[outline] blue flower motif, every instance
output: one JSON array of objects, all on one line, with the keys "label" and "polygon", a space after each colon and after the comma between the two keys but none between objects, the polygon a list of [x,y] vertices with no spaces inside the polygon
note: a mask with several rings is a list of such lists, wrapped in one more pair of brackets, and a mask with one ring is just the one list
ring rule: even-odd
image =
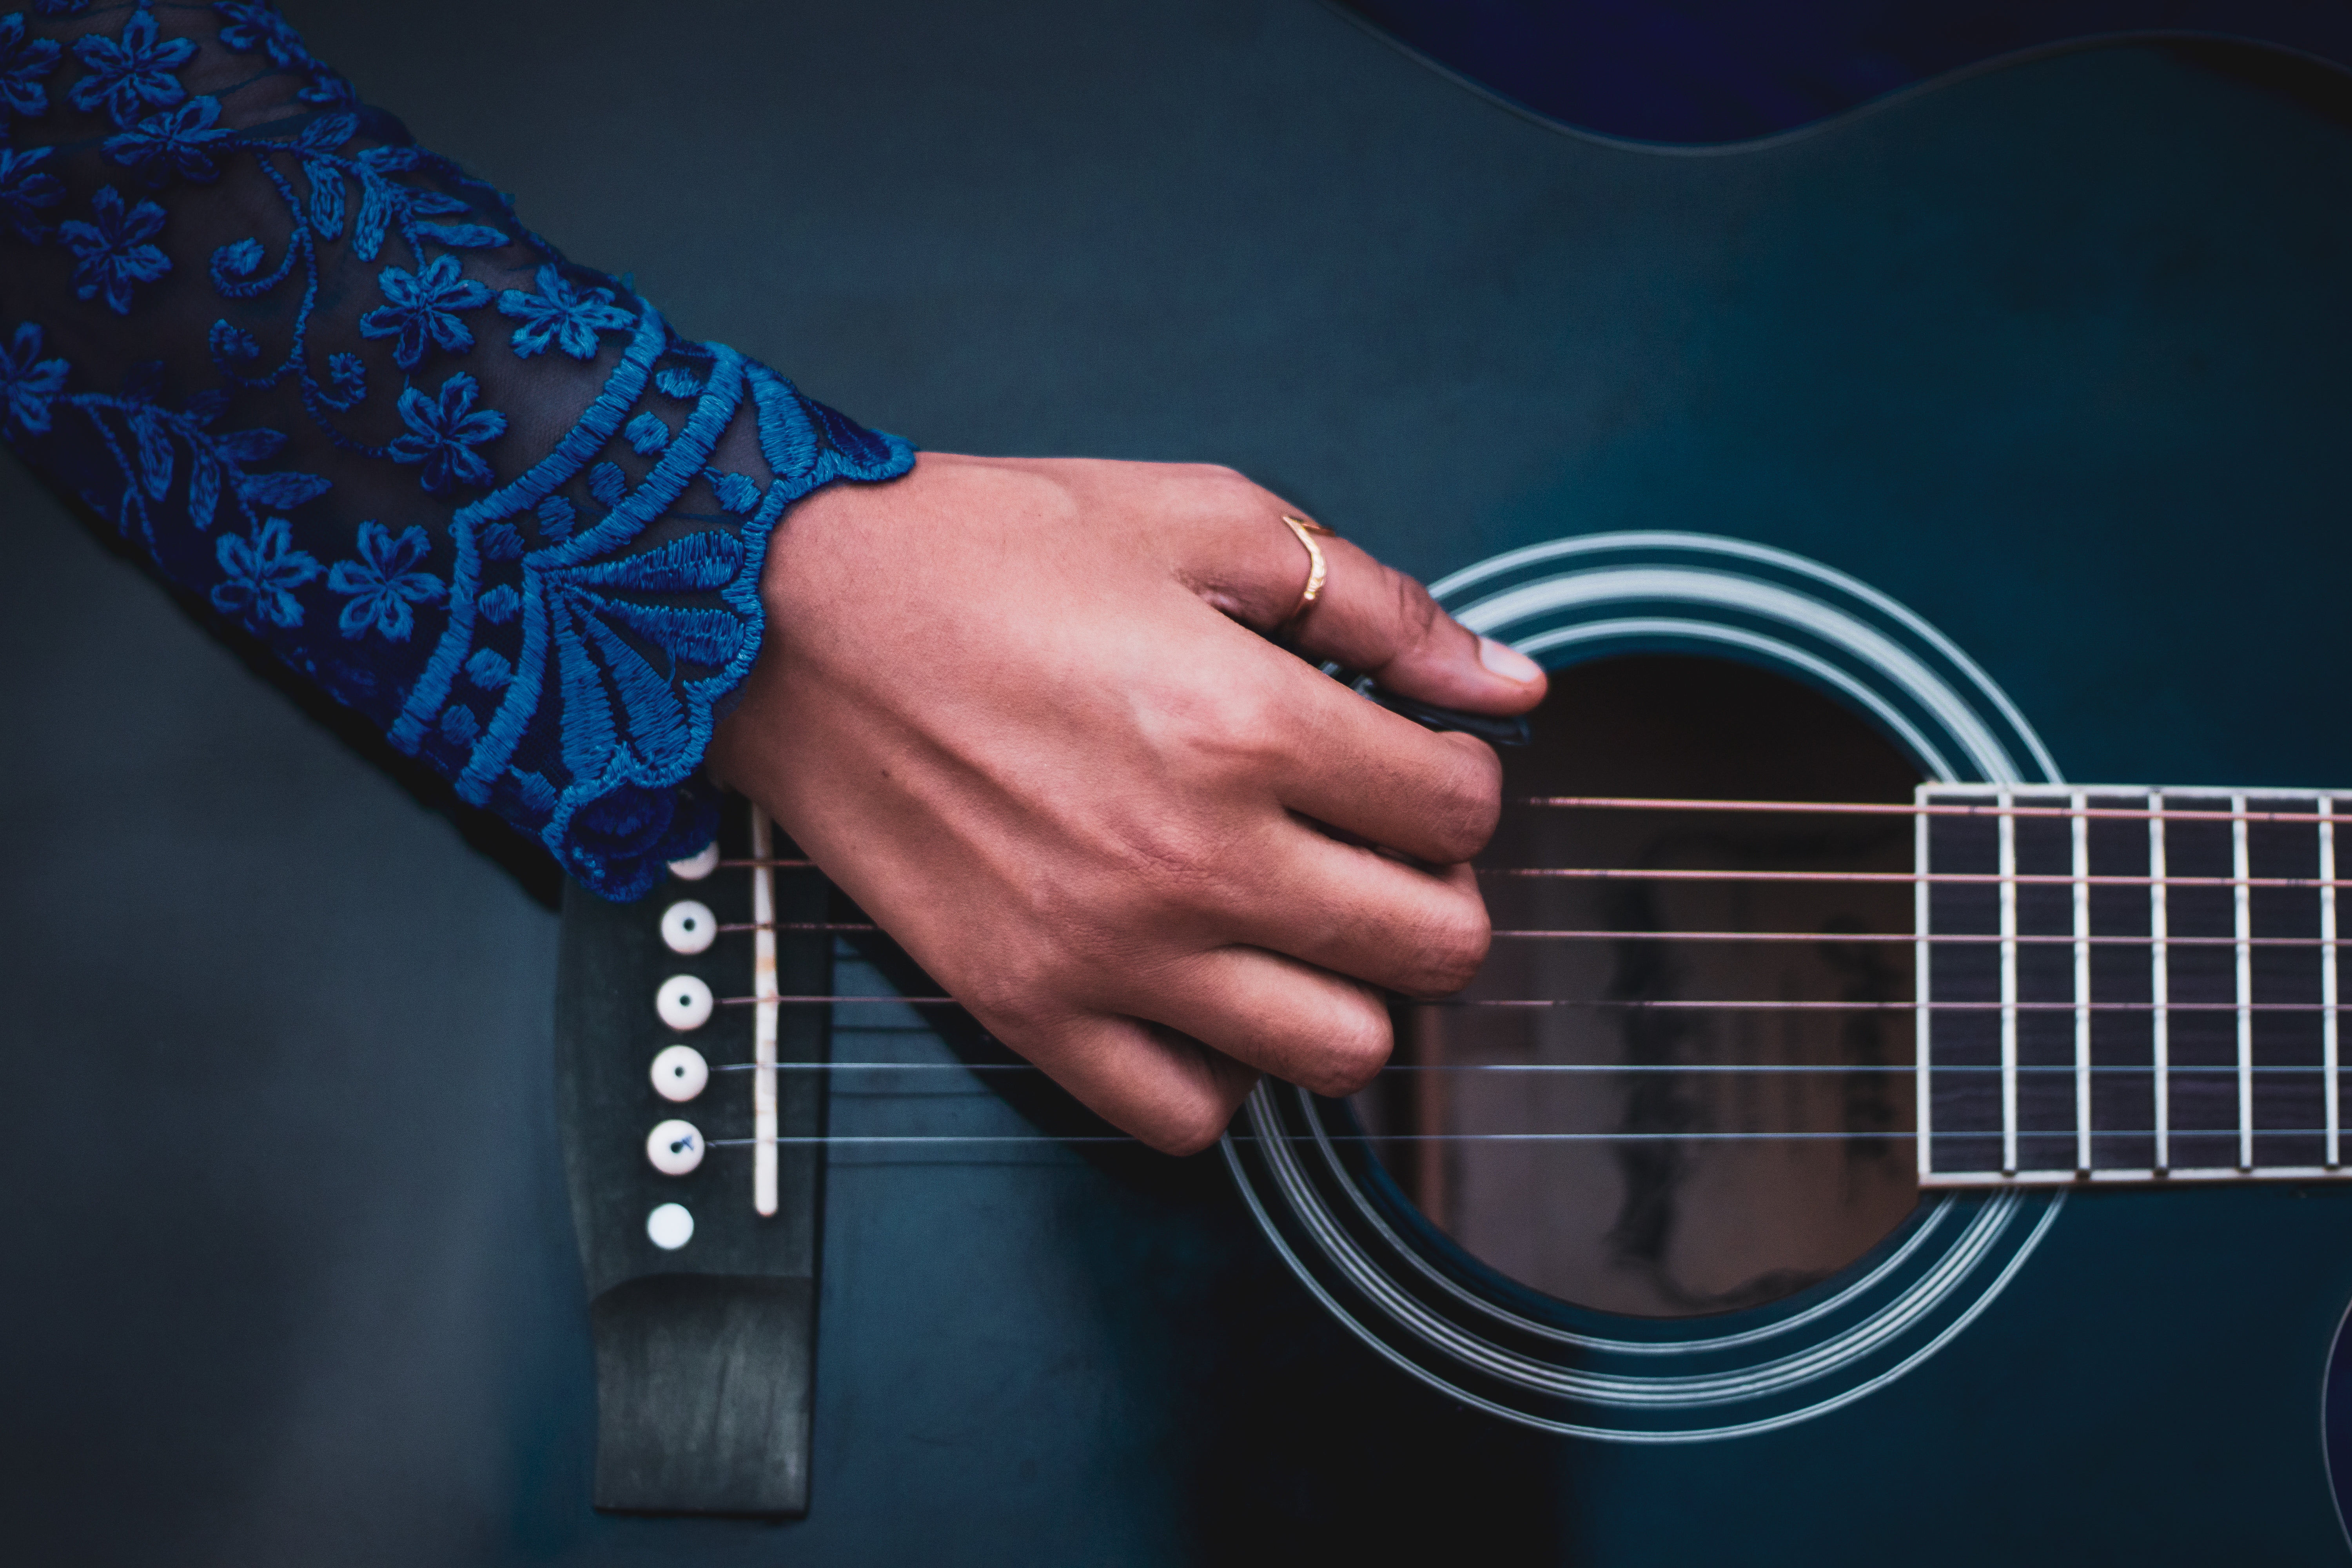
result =
[{"label": "blue flower motif", "polygon": [[332,592],[353,596],[340,614],[339,627],[345,638],[358,638],[373,627],[393,642],[406,641],[415,625],[411,604],[439,603],[445,588],[436,575],[416,570],[430,550],[428,535],[421,525],[411,525],[395,540],[380,521],[362,521],[357,535],[359,560],[336,562],[329,573],[328,586]]},{"label": "blue flower motif", "polygon": [[318,64],[291,25],[268,3],[244,3],[240,0],[221,0],[213,7],[223,21],[218,36],[224,47],[243,53],[266,48],[273,64],[282,68],[312,69]]},{"label": "blue flower motif", "polygon": [[26,37],[24,14],[13,13],[0,19],[0,109],[20,117],[37,117],[46,113],[48,106],[42,78],[52,72],[61,54],[60,45],[50,39]]},{"label": "blue flower motif", "polygon": [[428,494],[446,496],[459,484],[488,486],[495,480],[493,469],[472,447],[502,435],[508,426],[504,415],[493,409],[472,410],[479,386],[472,375],[461,372],[445,380],[436,401],[414,386],[403,391],[397,408],[409,431],[389,444],[388,452],[395,462],[423,464],[420,482]]},{"label": "blue flower motif", "polygon": [[250,361],[258,357],[260,351],[259,344],[250,332],[225,320],[215,320],[208,334],[208,345],[216,361]]},{"label": "blue flower motif", "polygon": [[316,578],[320,569],[314,557],[292,547],[290,526],[283,517],[265,520],[247,539],[225,533],[217,542],[216,558],[227,580],[211,589],[210,599],[215,608],[229,615],[245,615],[286,629],[302,625],[303,610],[291,590]]},{"label": "blue flower motif", "polygon": [[37,242],[47,237],[47,229],[35,218],[37,214],[61,202],[65,190],[60,180],[38,167],[54,150],[47,146],[26,151],[0,148],[0,222],[5,222],[26,239]]},{"label": "blue flower motif", "polygon": [[401,369],[413,369],[424,356],[428,342],[455,353],[471,349],[474,336],[455,311],[478,308],[489,302],[489,289],[478,280],[462,276],[457,258],[445,254],[415,274],[397,267],[386,266],[378,275],[378,286],[389,303],[366,312],[360,320],[361,335],[373,339],[398,337],[393,356]]},{"label": "blue flower motif", "polygon": [[628,422],[624,433],[635,451],[641,456],[652,456],[666,447],[670,438],[670,430],[659,417],[650,413],[641,413]]},{"label": "blue flower motif", "polygon": [[218,100],[209,96],[192,99],[173,109],[149,115],[132,128],[108,138],[103,147],[116,162],[138,170],[154,188],[166,184],[175,174],[195,182],[211,182],[220,174],[211,153],[215,144],[228,140],[232,132],[217,126],[220,110]]},{"label": "blue flower motif", "polygon": [[714,490],[721,505],[730,511],[748,517],[756,510],[761,500],[761,489],[757,483],[748,476],[740,472],[714,473],[712,479]]},{"label": "blue flower motif", "polygon": [[484,648],[478,650],[467,658],[464,667],[467,678],[478,687],[486,690],[499,690],[509,684],[512,679],[512,668],[504,657],[493,649]]},{"label": "blue flower motif", "polygon": [[501,314],[524,322],[510,334],[513,351],[518,357],[530,358],[553,344],[572,358],[585,360],[595,354],[599,331],[622,331],[636,326],[636,315],[615,305],[611,290],[598,287],[581,292],[551,264],[541,267],[536,275],[537,294],[509,289],[501,293],[497,305]]},{"label": "blue flower motif", "polygon": [[606,459],[594,465],[590,471],[589,487],[593,499],[609,509],[619,505],[626,494],[626,478],[617,464]]},{"label": "blue flower motif", "polygon": [[126,23],[118,41],[89,34],[75,41],[74,51],[88,71],[70,91],[72,105],[89,111],[105,107],[118,125],[130,125],[144,107],[169,108],[184,100],[186,91],[173,73],[195,56],[195,44],[186,37],[160,41],[158,26],[152,13],[142,7]]},{"label": "blue flower motif", "polygon": [[218,36],[225,47],[242,53],[264,48],[278,68],[301,71],[312,78],[310,84],[298,95],[304,102],[338,107],[354,107],[357,100],[349,84],[312,56],[293,27],[267,3],[242,3],[238,0],[223,0],[213,7],[226,23]]},{"label": "blue flower motif", "polygon": [[29,321],[17,326],[10,343],[0,349],[0,395],[5,397],[7,416],[29,432],[47,432],[51,424],[49,404],[62,393],[70,367],[63,358],[40,359],[43,329]]},{"label": "blue flower motif", "polygon": [[100,188],[91,200],[95,222],[68,220],[58,226],[60,236],[78,259],[73,277],[78,297],[87,301],[103,290],[108,304],[119,314],[128,314],[133,284],[156,280],[171,268],[170,260],[159,247],[144,242],[159,235],[166,219],[163,207],[143,199],[126,212],[121,195],[110,184]]},{"label": "blue flower motif", "polygon": [[329,374],[338,395],[348,403],[356,403],[364,395],[365,384],[364,363],[355,354],[347,353],[336,353],[330,357]]}]

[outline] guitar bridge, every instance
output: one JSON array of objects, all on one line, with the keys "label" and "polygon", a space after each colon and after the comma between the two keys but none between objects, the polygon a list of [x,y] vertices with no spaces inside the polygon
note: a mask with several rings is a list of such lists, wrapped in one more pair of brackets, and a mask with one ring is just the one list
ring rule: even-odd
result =
[{"label": "guitar bridge", "polygon": [[719,843],[637,904],[611,904],[572,884],[563,904],[557,1018],[558,1103],[566,1173],[585,1279],[596,1365],[598,1426],[594,1504],[606,1510],[793,1518],[808,1509],[826,1075],[827,1059],[830,1008],[818,1002],[833,990],[828,882],[745,804],[732,800]]}]

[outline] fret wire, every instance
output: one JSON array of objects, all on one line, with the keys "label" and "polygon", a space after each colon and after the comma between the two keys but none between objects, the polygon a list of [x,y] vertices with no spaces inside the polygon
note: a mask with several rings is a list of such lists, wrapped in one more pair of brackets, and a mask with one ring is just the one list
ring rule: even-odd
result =
[{"label": "fret wire", "polygon": [[2336,891],[2332,884],[2335,873],[2334,798],[2323,795],[2318,800],[2318,870],[2324,884],[2320,895],[2323,1015],[2323,1061],[2326,1071],[2326,1165],[2332,1170],[2340,1165],[2340,1088],[2336,1074],[2338,1064],[2338,985]]},{"label": "fret wire", "polygon": [[2169,1167],[2169,988],[2167,939],[2168,932],[2166,824],[2161,793],[2150,793],[2148,799],[2151,980],[2154,1149],[2153,1168],[2160,1172]]},{"label": "fret wire", "polygon": [[2246,796],[2231,796],[2232,812],[2240,815],[2232,823],[2233,916],[2236,940],[2235,981],[2238,1004],[2237,1028],[2240,1169],[2251,1169],[2253,1163],[2252,1047],[2251,935],[2251,872],[2249,828],[2242,816]]},{"label": "fret wire", "polygon": [[[1930,813],[1919,808],[1914,814],[1914,868],[1918,877],[1914,885],[1915,956],[1915,1116],[1916,1171],[1923,1181],[1933,1173],[1932,1120],[1930,919]],[[1915,806],[1925,807],[1925,785],[1915,791]]]},{"label": "fret wire", "polygon": [[2002,1148],[2003,1171],[2012,1173],[2018,1168],[2018,1129],[2019,992],[2017,931],[2017,872],[2014,815],[2009,810],[2012,796],[2003,790],[1996,797],[2002,812],[1998,819],[1999,888],[2000,935],[2000,1034]]},{"label": "fret wire", "polygon": [[2089,869],[2087,795],[2079,791],[2071,797],[2074,809],[2071,829],[2074,872],[2073,912],[2075,941],[2074,946],[2074,982],[2076,1005],[2074,1018],[2076,1144],[2078,1171],[2088,1172],[2092,1167],[2091,999]]}]

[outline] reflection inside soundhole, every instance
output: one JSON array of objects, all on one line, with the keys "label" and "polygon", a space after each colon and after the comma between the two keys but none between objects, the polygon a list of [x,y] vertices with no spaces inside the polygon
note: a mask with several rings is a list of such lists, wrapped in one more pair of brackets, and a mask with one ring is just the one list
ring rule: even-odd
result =
[{"label": "reflection inside soundhole", "polygon": [[[1644,1005],[1697,1000],[1906,1002],[1912,998],[1909,945],[1854,937],[1911,931],[1912,892],[1904,883],[1612,880],[1512,877],[1504,868],[1527,867],[1909,871],[1912,826],[1904,818],[1528,806],[1522,797],[1569,795],[1728,800],[1908,802],[1917,770],[1866,721],[1807,686],[1753,668],[1706,658],[1642,655],[1556,670],[1529,749],[1505,752],[1507,807],[1480,876],[1498,936],[1485,969],[1461,998],[1399,1008],[1395,1064],[1352,1102],[1384,1168],[1428,1218],[1485,1265],[1555,1297],[1612,1312],[1676,1318],[1749,1307],[1792,1293],[1855,1260],[1902,1220],[1916,1203],[1911,1018],[1905,1009],[1682,1009]],[[1794,936],[1793,942],[1674,938],[1703,932]],[[1563,1141],[1513,1141],[1526,1133],[1605,1134]]]}]

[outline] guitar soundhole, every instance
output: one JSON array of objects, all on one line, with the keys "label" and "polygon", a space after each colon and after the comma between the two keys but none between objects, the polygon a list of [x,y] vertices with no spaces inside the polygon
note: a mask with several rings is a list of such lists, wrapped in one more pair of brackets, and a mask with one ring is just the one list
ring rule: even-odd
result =
[{"label": "guitar soundhole", "polygon": [[[1916,1205],[1912,1027],[1906,1010],[1682,1009],[1654,1005],[1700,1000],[1906,1002],[1913,996],[1909,945],[1854,939],[1912,931],[1911,892],[1904,884],[1595,880],[1503,876],[1503,868],[1536,867],[1909,871],[1912,828],[1902,819],[1543,807],[1515,803],[1530,795],[1907,803],[1917,770],[1866,721],[1813,689],[1758,668],[1705,658],[1643,655],[1559,670],[1528,749],[1506,755],[1506,811],[1481,875],[1498,939],[1470,990],[1450,1003],[1400,1007],[1396,1066],[1353,1102],[1382,1164],[1424,1215],[1483,1263],[1524,1284],[1581,1306],[1648,1317],[1686,1317],[1754,1306],[1793,1293],[1855,1261]],[[1675,933],[1753,933],[1797,941],[1675,940]]]}]

